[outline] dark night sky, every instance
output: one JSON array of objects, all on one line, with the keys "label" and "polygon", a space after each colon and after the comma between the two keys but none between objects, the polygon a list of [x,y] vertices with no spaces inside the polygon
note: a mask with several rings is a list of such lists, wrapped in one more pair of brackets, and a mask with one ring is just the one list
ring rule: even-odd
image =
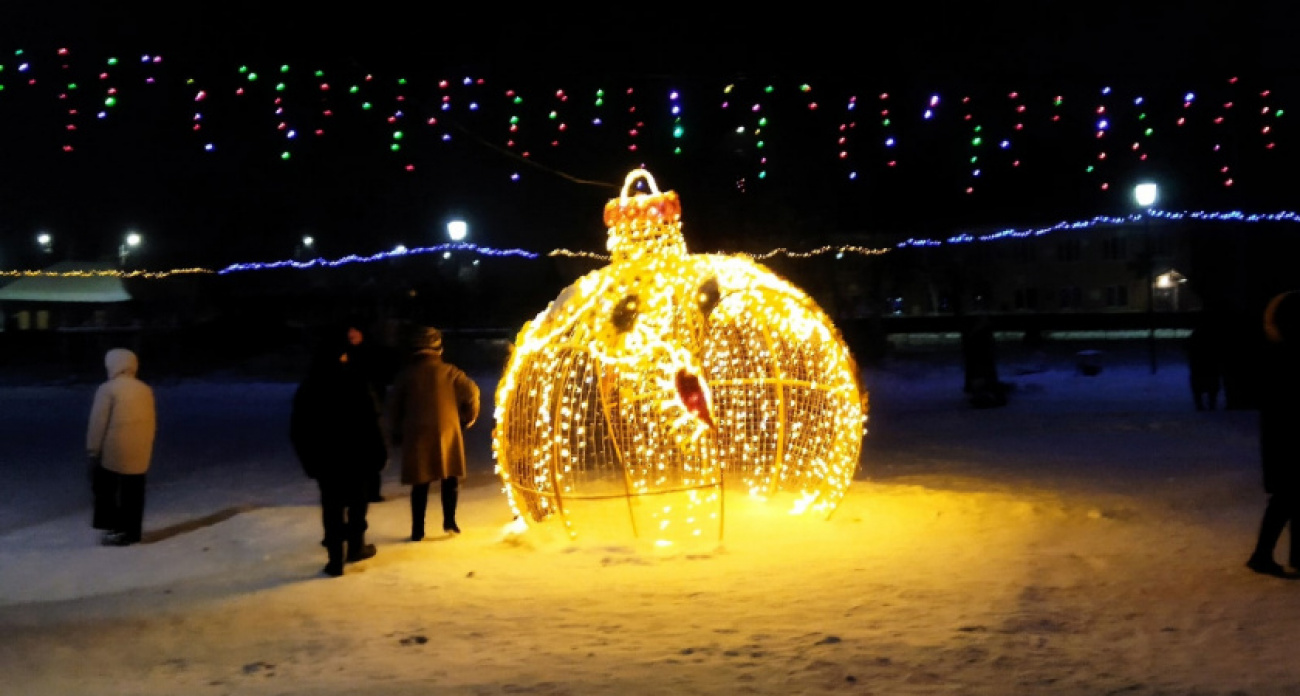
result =
[{"label": "dark night sky", "polygon": [[[862,5],[855,15],[846,15],[844,3],[808,3],[765,9],[679,11],[677,5],[613,5],[595,12],[533,8],[518,10],[495,4],[440,11],[430,4],[366,3],[349,6],[295,3],[178,3],[147,15],[127,3],[26,3],[0,11],[0,47],[68,44],[80,50],[153,51],[190,63],[226,64],[255,57],[356,64],[373,70],[416,65],[437,72],[464,72],[519,80],[611,76],[781,76],[843,78],[880,75],[934,85],[968,86],[1014,79],[1051,81],[1101,79],[1147,85],[1213,73],[1266,74],[1276,78],[1278,90],[1298,91],[1297,44],[1288,36],[1300,14],[1289,2],[1012,2],[968,4],[894,3],[884,7]],[[268,229],[309,228],[361,208],[383,211],[358,218],[373,226],[426,225],[448,198],[474,199],[472,180],[431,182],[393,176],[361,176],[338,162],[320,164],[291,183],[257,170],[188,167],[189,160],[167,160],[184,171],[156,184],[155,199],[132,201],[121,186],[145,167],[126,150],[72,172],[56,172],[44,180],[12,172],[0,181],[12,189],[0,222],[6,242],[51,219],[90,238],[103,232],[87,229],[113,217],[112,227],[153,204],[161,209],[201,192],[207,205],[227,211],[242,235],[255,237]],[[593,220],[610,192],[601,188],[574,197]],[[329,183],[345,182],[349,198],[330,200]],[[291,189],[287,204],[268,206],[262,202]],[[540,207],[516,217],[542,219],[551,213]],[[250,242],[246,249],[266,259],[266,253]],[[552,192],[548,189],[531,202],[540,205]],[[527,246],[543,250],[553,245],[535,241]],[[389,241],[376,238],[369,251]],[[228,244],[236,255],[246,248]],[[57,187],[62,196],[44,196]]]}]

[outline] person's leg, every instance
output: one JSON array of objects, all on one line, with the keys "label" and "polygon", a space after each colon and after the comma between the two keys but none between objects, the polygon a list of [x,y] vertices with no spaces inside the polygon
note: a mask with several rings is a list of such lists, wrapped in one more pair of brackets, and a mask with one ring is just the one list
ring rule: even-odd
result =
[{"label": "person's leg", "polygon": [[106,469],[101,465],[97,465],[92,472],[93,513],[92,525],[94,529],[111,532],[118,530],[117,507],[116,501],[117,493],[117,474]]},{"label": "person's leg", "polygon": [[145,505],[146,473],[136,475],[120,475],[119,479],[120,501],[118,530],[122,535],[121,544],[131,544],[139,542],[142,536],[144,505]]},{"label": "person's leg", "polygon": [[457,525],[455,517],[458,500],[458,479],[454,477],[447,477],[441,480],[441,500],[443,515],[443,530],[449,532],[459,534],[460,530]]},{"label": "person's leg", "polygon": [[324,536],[322,544],[327,549],[328,561],[322,572],[332,576],[343,575],[344,551],[344,543],[347,532],[344,516],[344,502],[341,497],[338,485],[331,481],[317,480],[320,491],[321,511]]},{"label": "person's leg", "polygon": [[1289,548],[1288,564],[1293,570],[1300,571],[1300,496],[1288,495],[1287,500],[1289,513],[1288,520]]},{"label": "person's leg", "polygon": [[1256,546],[1247,564],[1253,570],[1260,573],[1271,574],[1280,574],[1283,568],[1273,560],[1273,552],[1282,531],[1290,518],[1293,507],[1284,495],[1275,494],[1270,496],[1261,523]]},{"label": "person's leg", "polygon": [[411,541],[421,541],[424,537],[424,525],[430,484],[426,483],[413,485],[410,494],[410,501],[412,520],[412,528]]},{"label": "person's leg", "polygon": [[351,562],[356,562],[372,557],[377,553],[374,545],[365,543],[365,533],[368,528],[367,516],[370,499],[369,478],[356,481],[350,488],[347,510],[347,552],[346,561]]}]

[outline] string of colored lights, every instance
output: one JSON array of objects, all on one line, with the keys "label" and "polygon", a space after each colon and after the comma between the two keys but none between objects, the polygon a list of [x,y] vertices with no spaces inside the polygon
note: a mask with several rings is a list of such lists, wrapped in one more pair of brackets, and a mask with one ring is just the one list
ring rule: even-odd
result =
[{"label": "string of colored lights", "polygon": [[[940,246],[1036,237],[1055,232],[1087,229],[1100,226],[1130,225],[1143,222],[1146,218],[1169,220],[1191,219],[1200,221],[1250,223],[1283,222],[1300,223],[1300,213],[1289,211],[1273,213],[1247,213],[1240,211],[1169,211],[1151,209],[1145,212],[1121,216],[1096,216],[1087,220],[1058,222],[1052,225],[1029,228],[1009,228],[989,233],[961,233],[944,239],[924,238],[908,238],[891,247],[870,247],[858,245],[826,245],[807,251],[792,251],[783,247],[759,253],[718,251],[714,253],[741,256],[760,261],[780,256],[793,259],[805,259],[833,254],[839,259],[846,255],[881,256],[895,249]],[[62,271],[30,270],[0,270],[0,277],[107,277],[155,279],[187,274],[211,274],[224,275],[245,271],[285,269],[332,268],[357,263],[365,263],[426,254],[443,254],[445,258],[454,252],[478,254],[487,257],[516,257],[530,259],[544,257],[565,257],[609,261],[610,255],[587,251],[559,248],[543,253],[517,249],[500,249],[458,242],[412,248],[399,246],[391,250],[368,255],[349,255],[331,260],[318,258],[305,261],[293,260],[236,263],[219,270],[188,268],[166,271],[84,270]]]},{"label": "string of colored lights", "polygon": [[[414,172],[416,150],[408,146],[415,133],[407,124],[422,122],[445,144],[453,139],[443,119],[454,116],[486,131],[504,120],[474,118],[486,104],[504,95],[512,111],[503,124],[511,130],[504,140],[518,140],[513,131],[527,117],[518,90],[495,91],[481,77],[422,82],[400,77],[381,79],[354,66],[349,71],[365,75],[341,95],[331,82],[350,79],[341,70],[327,78],[325,70],[303,71],[282,63],[261,72],[248,64],[238,66],[235,89],[224,84],[230,72],[183,77],[184,93],[191,95],[194,109],[184,113],[199,149],[212,153],[223,151],[222,142],[239,143],[241,134],[230,132],[234,119],[209,123],[209,110],[235,102],[259,113],[269,103],[273,119],[256,118],[273,126],[281,144],[272,157],[284,161],[323,137],[341,110],[382,111],[381,117],[344,121],[348,124],[380,124],[389,131],[385,148],[395,154],[395,166]],[[1241,159],[1245,150],[1270,152],[1278,147],[1276,127],[1283,112],[1272,89],[1259,89],[1257,106],[1234,75],[1209,96],[1222,99],[1219,110],[1202,112],[1212,127],[1189,129],[1198,99],[1195,91],[1179,91],[1179,113],[1162,110],[1144,93],[1123,95],[1107,86],[1086,119],[1062,120],[1065,97],[1057,94],[1050,111],[1041,111],[1055,124],[1071,124],[1060,136],[1090,134],[1097,144],[1085,166],[1103,192],[1116,188],[1118,146],[1132,151],[1136,164],[1147,165],[1158,137],[1162,153],[1209,149],[1207,161],[1224,188],[1259,179],[1246,177]],[[134,61],[91,55],[62,47],[35,56],[22,49],[13,52],[13,61],[0,60],[0,109],[23,108],[27,99],[41,100],[52,96],[60,102],[57,148],[66,153],[88,143],[86,114],[95,113],[97,122],[107,120],[123,98],[142,103],[147,91],[161,96],[182,67],[149,53]],[[993,100],[963,96],[965,128],[937,127],[948,99],[930,91],[918,112],[926,128],[903,135],[889,92],[880,92],[881,135],[885,167],[894,168],[900,155],[915,156],[919,138],[957,137],[971,159],[962,188],[970,194],[989,189],[991,128],[1000,119],[1000,106],[981,114],[971,106],[994,104]],[[772,172],[766,131],[782,96],[793,94],[771,83],[743,80],[725,86],[722,110],[748,111],[744,120],[733,123],[740,150],[754,168],[737,176],[741,189],[750,175],[761,180]],[[526,158],[537,156],[539,143],[548,141],[551,150],[587,148],[606,118],[577,119],[567,89],[554,89],[555,104],[533,99],[531,108],[544,108],[555,129],[548,135],[533,125],[533,147],[522,147]],[[783,141],[803,132],[814,136],[807,147],[826,147],[825,128],[833,132],[830,155],[843,163],[842,176],[849,181],[869,181],[860,174],[878,155],[877,149],[851,145],[850,132],[856,123],[848,119],[813,119],[813,125],[783,122]],[[690,85],[674,85],[663,93],[671,135],[653,142],[681,154],[684,133],[705,131],[686,120]],[[815,88],[806,82],[798,85],[799,100],[785,103],[810,115],[818,113],[820,102],[843,97],[850,113],[856,106],[858,88],[832,80]],[[616,125],[625,132],[624,151],[639,152],[652,141],[641,138],[648,131],[639,106],[656,106],[636,103],[652,92],[629,87],[622,91],[627,122]],[[1024,91],[1010,92],[1015,111],[1014,136],[1023,136],[1030,111]],[[1071,158],[1030,158],[1039,174],[1048,166],[1073,168]],[[94,96],[77,81],[80,76],[97,81],[104,90]],[[997,140],[998,148],[1009,151],[1016,145],[1008,134]],[[596,101],[598,108],[612,91],[598,88]],[[1022,151],[1010,161],[1013,169],[1027,162]],[[61,85],[56,91],[35,88],[47,81]],[[162,113],[153,105],[130,113]],[[43,103],[34,103],[33,113],[48,111]],[[690,109],[691,118],[705,118],[700,109]],[[491,136],[478,141],[499,143],[504,139]],[[521,173],[514,171],[507,178],[518,182]],[[277,74],[274,80],[259,79],[262,74]],[[165,88],[136,91],[139,85]],[[1195,130],[1196,136],[1173,135]]]}]

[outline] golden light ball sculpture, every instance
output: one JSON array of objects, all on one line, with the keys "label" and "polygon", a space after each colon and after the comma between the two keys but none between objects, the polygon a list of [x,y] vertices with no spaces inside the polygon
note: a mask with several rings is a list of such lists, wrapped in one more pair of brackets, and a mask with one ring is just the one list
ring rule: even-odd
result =
[{"label": "golden light ball sculpture", "polygon": [[[792,494],[791,513],[816,511],[829,516],[842,499],[857,469],[867,408],[856,365],[836,327],[808,294],[742,255],[688,254],[681,228],[681,205],[675,191],[660,192],[649,172],[638,168],[627,175],[620,197],[607,202],[604,213],[611,263],[576,280],[519,332],[495,396],[493,452],[513,512],[524,523],[560,518],[572,537],[585,525],[625,524],[633,535],[663,545],[724,534],[725,491],[741,490],[768,501]],[[630,194],[640,179],[651,192]]]}]

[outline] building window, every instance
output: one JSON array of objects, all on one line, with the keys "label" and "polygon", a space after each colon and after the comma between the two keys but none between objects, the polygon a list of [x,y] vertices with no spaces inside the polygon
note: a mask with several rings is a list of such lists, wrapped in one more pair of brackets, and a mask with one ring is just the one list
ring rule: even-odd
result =
[{"label": "building window", "polygon": [[1020,310],[1038,310],[1038,296],[1036,288],[1019,288],[1014,291],[1013,304],[1015,309]]},{"label": "building window", "polygon": [[1102,252],[1104,260],[1118,260],[1122,261],[1127,259],[1127,250],[1126,239],[1122,237],[1110,237],[1103,240],[1102,245]]},{"label": "building window", "polygon": [[1074,287],[1064,287],[1059,290],[1059,307],[1062,309],[1074,309],[1081,308],[1082,304],[1082,292],[1080,288],[1076,286]]},{"label": "building window", "polygon": [[1128,294],[1126,285],[1116,285],[1114,286],[1109,286],[1105,288],[1106,304],[1107,307],[1128,307]]},{"label": "building window", "polygon": [[1037,260],[1036,246],[1033,241],[1023,240],[1017,240],[1012,242],[1011,247],[1011,254],[1013,262],[1024,263],[1030,263]]},{"label": "building window", "polygon": [[1081,242],[1077,239],[1060,240],[1057,244],[1057,260],[1064,262],[1078,261],[1081,256]]}]

